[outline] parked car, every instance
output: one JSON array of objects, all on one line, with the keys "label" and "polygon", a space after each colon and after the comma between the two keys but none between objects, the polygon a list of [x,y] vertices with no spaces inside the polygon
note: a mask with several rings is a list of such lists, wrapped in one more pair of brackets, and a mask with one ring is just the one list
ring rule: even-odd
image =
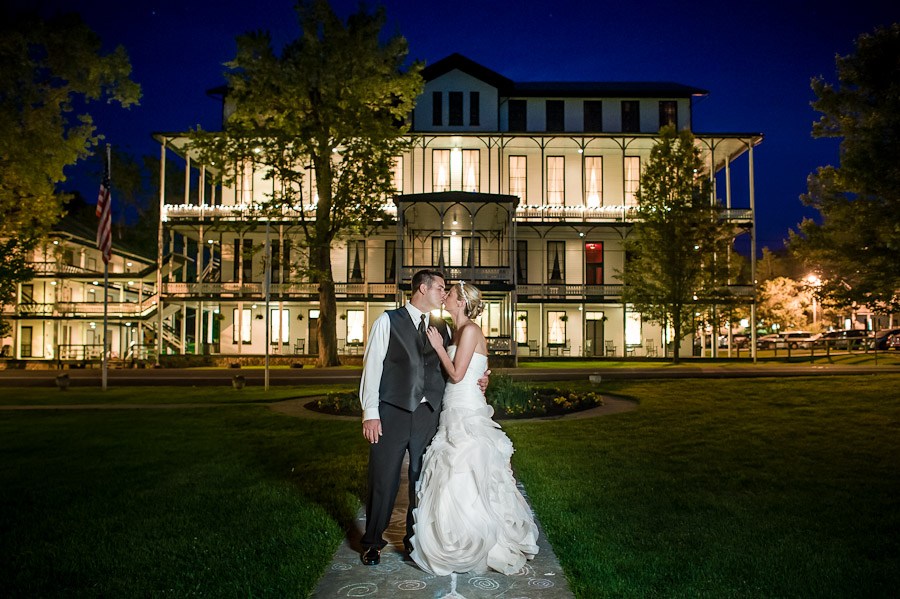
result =
[{"label": "parked car", "polygon": [[765,335],[757,339],[757,346],[761,349],[779,349],[789,347],[793,349],[804,347],[809,347],[813,340],[814,335],[807,331],[785,331],[781,333]]},{"label": "parked car", "polygon": [[886,349],[890,351],[900,351],[900,333],[891,335],[887,338]]},{"label": "parked car", "polygon": [[833,349],[847,349],[862,348],[867,344],[871,347],[873,340],[872,334],[868,331],[856,329],[846,329],[829,331],[818,335],[814,340],[817,346],[823,346],[827,345]]},{"label": "parked car", "polygon": [[777,342],[781,337],[777,334],[767,334],[757,338],[757,349],[771,349],[775,347]]},{"label": "parked car", "polygon": [[884,350],[888,349],[890,337],[896,335],[900,336],[900,328],[895,328],[891,329],[886,329],[877,332],[874,337],[874,345],[879,350]]}]

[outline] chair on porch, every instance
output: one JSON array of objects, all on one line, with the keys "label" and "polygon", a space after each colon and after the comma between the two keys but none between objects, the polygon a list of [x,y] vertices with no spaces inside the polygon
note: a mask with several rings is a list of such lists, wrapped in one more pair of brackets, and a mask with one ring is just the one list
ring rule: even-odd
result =
[{"label": "chair on porch", "polygon": [[645,355],[648,357],[658,357],[658,351],[653,339],[648,337],[645,341]]},{"label": "chair on porch", "polygon": [[338,338],[337,341],[337,353],[340,354],[344,354],[345,352],[346,346],[346,342],[344,338]]},{"label": "chair on porch", "polygon": [[604,340],[604,356],[615,356],[617,348],[612,340]]},{"label": "chair on porch", "polygon": [[528,340],[529,355],[539,355],[539,348],[537,340]]},{"label": "chair on porch", "polygon": [[562,355],[566,356],[570,356],[571,343],[570,339],[566,339],[565,344],[561,349],[562,353]]},{"label": "chair on porch", "polygon": [[305,354],[305,339],[299,337],[294,344],[294,349],[293,354]]}]

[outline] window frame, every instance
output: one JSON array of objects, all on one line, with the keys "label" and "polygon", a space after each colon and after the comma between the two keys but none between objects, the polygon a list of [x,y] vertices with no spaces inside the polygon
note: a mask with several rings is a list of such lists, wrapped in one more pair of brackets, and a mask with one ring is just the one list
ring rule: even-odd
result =
[{"label": "window frame", "polygon": [[[561,206],[565,205],[565,156],[561,155],[546,156],[546,176],[547,180],[546,193],[546,205]],[[555,161],[557,159],[561,161],[561,167],[558,169],[561,174],[559,181],[561,184],[561,190],[555,187],[551,189],[551,171],[550,164],[551,160]],[[551,201],[551,197],[559,197],[561,201]]]},{"label": "window frame", "polygon": [[[603,156],[591,155],[593,156],[584,156],[583,183],[584,194],[583,201],[585,206],[603,206]],[[589,172],[588,164],[597,161],[599,165],[599,176],[597,180],[599,188],[597,191],[597,201],[594,205],[590,201],[590,193],[595,190],[589,189],[588,171]]]},{"label": "window frame", "polygon": [[[527,100],[521,99],[511,99],[507,101],[508,132],[527,132],[528,117]],[[515,115],[515,127],[513,119]],[[517,107],[514,112],[513,107]]]},{"label": "window frame", "polygon": [[459,91],[448,91],[448,126],[463,126],[464,122],[463,92]]},{"label": "window frame", "polygon": [[443,121],[442,117],[443,109],[443,92],[435,91],[432,94],[432,126],[443,126]]},{"label": "window frame", "polygon": [[565,132],[565,100],[549,99],[545,101],[545,130],[550,133],[560,133]]},{"label": "window frame", "polygon": [[[626,133],[640,133],[640,100],[621,100],[621,132]],[[634,108],[633,116],[631,115],[631,111],[625,108]],[[631,117],[626,121],[626,112]]]}]

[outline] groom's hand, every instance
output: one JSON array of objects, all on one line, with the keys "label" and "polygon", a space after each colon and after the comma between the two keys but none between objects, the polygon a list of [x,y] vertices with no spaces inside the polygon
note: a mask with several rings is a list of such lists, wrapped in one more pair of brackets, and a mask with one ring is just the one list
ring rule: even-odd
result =
[{"label": "groom's hand", "polygon": [[487,389],[489,382],[489,376],[492,372],[490,370],[486,370],[484,373],[482,378],[477,381],[477,383],[483,394]]},{"label": "groom's hand", "polygon": [[378,439],[382,434],[382,428],[380,419],[369,419],[363,421],[363,433],[365,438],[371,443],[378,443]]}]

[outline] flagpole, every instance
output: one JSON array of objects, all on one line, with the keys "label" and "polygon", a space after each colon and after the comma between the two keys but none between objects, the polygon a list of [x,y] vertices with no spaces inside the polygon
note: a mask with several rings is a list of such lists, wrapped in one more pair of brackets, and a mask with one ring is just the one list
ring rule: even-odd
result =
[{"label": "flagpole", "polygon": [[[266,325],[265,346],[265,374],[264,387],[267,392],[269,389],[269,366],[270,334],[271,329],[270,320],[270,294],[271,272],[271,258],[270,231],[270,222],[267,216],[266,225],[265,262],[265,321]],[[279,310],[279,319],[283,318]]]},{"label": "flagpole", "polygon": [[[108,314],[108,260],[104,260],[104,299],[103,322],[103,341],[102,364],[102,391],[107,391],[108,360],[108,328],[107,324]],[[110,173],[111,163],[111,147],[109,143],[106,144],[107,156],[107,174]],[[108,202],[111,202],[111,194],[110,192]],[[110,205],[109,210],[112,210]]]}]

